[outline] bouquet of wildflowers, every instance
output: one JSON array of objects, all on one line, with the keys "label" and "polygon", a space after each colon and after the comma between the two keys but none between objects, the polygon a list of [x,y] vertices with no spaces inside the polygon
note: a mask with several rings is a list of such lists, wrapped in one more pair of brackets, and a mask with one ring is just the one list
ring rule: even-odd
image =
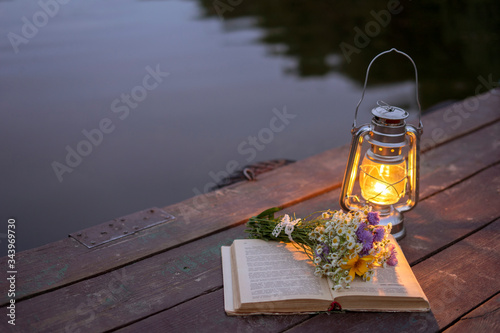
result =
[{"label": "bouquet of wildflowers", "polygon": [[291,219],[289,214],[275,218],[273,214],[281,208],[271,208],[248,220],[246,232],[250,234],[249,238],[290,242],[308,255],[315,265],[315,276],[326,276],[334,282],[334,290],[345,288],[350,288],[350,283],[357,275],[366,281],[370,281],[374,274],[374,268],[378,266],[384,267],[388,265],[393,266],[397,264],[395,247],[387,237],[391,231],[391,225],[385,226],[379,225],[379,217],[377,212],[371,212],[371,207],[364,207],[363,209],[346,213],[339,211],[323,211],[315,213],[303,219]]}]

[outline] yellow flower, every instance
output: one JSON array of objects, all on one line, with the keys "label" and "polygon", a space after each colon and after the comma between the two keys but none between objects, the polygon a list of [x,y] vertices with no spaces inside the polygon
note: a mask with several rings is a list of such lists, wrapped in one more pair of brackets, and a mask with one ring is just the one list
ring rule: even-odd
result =
[{"label": "yellow flower", "polygon": [[[367,272],[369,268],[368,266],[371,261],[373,261],[374,257],[370,255],[360,257],[357,254],[354,258],[350,259],[347,260],[346,264],[342,265],[341,266],[342,269],[349,269],[349,275],[353,280],[355,276],[355,274],[362,276]],[[343,259],[346,260],[346,258]]]}]

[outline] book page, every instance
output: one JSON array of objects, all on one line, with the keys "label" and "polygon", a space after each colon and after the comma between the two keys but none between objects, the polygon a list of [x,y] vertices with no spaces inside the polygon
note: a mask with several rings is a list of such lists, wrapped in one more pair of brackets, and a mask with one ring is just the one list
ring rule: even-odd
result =
[{"label": "book page", "polygon": [[387,266],[385,269],[380,267],[375,269],[375,274],[373,280],[369,282],[364,282],[358,275],[351,283],[351,289],[341,290],[334,293],[335,297],[343,295],[350,295],[354,294],[359,295],[386,296],[410,296],[420,297],[423,293],[408,263],[396,241],[392,237],[391,241],[396,247],[398,263],[396,266]]},{"label": "book page", "polygon": [[332,300],[330,289],[326,280],[314,276],[314,266],[306,255],[290,244],[251,239],[235,240],[233,244],[235,259],[232,264],[238,263],[236,267],[240,299],[241,303],[256,303],[281,300],[302,299]]}]

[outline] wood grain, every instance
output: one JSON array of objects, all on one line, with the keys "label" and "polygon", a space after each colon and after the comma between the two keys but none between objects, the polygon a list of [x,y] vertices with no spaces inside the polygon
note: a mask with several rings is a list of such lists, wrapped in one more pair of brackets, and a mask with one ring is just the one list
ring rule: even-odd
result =
[{"label": "wood grain", "polygon": [[[500,213],[494,204],[490,205],[486,204],[483,214],[479,214],[471,221],[468,220],[470,215],[464,214],[452,221],[448,221],[447,224],[441,222],[440,215],[431,221],[421,220],[422,223],[428,222],[434,224],[434,228],[428,228],[422,229],[417,226],[419,237],[411,238],[406,243],[402,250],[406,252],[405,248],[412,248],[414,257],[413,261],[418,260],[435,251],[447,246],[455,240],[465,236],[472,231],[487,225],[492,219],[492,215],[496,218],[500,218]],[[494,243],[498,236],[498,231],[500,222],[497,221],[494,225],[478,232],[479,236],[469,237],[465,249],[461,247],[457,248],[454,244],[451,248],[455,247],[454,253],[447,249],[432,258],[439,258],[440,262],[431,267],[440,267],[442,261],[447,262],[456,257],[458,261],[465,261],[465,257],[459,255],[460,252],[470,255],[480,264],[484,265],[487,272],[485,276],[495,276],[495,272],[499,260],[497,248],[484,245]],[[432,298],[428,295],[437,308],[440,322],[434,318],[433,313],[427,314],[391,314],[389,318],[395,332],[400,331],[415,332],[420,327],[424,327],[429,331],[435,330],[439,327],[443,328],[446,323],[450,323],[454,318],[446,318],[446,308],[441,308],[439,305],[443,298]],[[470,194],[476,199],[472,202],[484,202],[488,203],[489,197],[492,197],[490,203],[498,202],[498,190],[500,186],[491,186],[489,191],[481,190],[480,185],[487,179],[492,180],[491,176],[495,177],[492,182],[500,184],[500,166],[491,168],[456,186],[456,191]],[[366,329],[368,323],[372,323],[379,322],[379,329],[384,329],[384,320],[380,320],[389,314],[363,314],[360,318],[368,318],[367,321],[361,321],[357,318],[361,315],[357,313],[354,321],[353,316],[346,317],[345,324],[345,328],[349,327],[358,328],[361,330]],[[445,191],[435,196],[436,200],[433,205],[440,206],[445,206],[450,202],[449,197]],[[496,286],[489,284],[494,289],[480,288],[473,288],[481,290],[472,306],[480,301],[481,297],[489,297]],[[332,321],[328,321],[325,325],[320,327],[314,326],[311,331],[317,331],[323,328],[331,327],[336,327],[338,319],[333,317]],[[412,244],[417,242],[421,239],[428,239],[435,243],[431,246],[421,247]],[[428,277],[425,276],[427,271],[419,268],[423,273],[416,274],[419,281],[427,281]],[[166,320],[163,313],[146,320],[153,321],[156,316],[163,318],[162,322],[176,319],[170,317]],[[469,275],[468,280],[473,279],[478,269],[476,268],[472,270],[468,270]],[[429,288],[435,285],[438,289],[444,287],[434,280],[429,286]],[[475,246],[483,248],[483,252],[472,253]],[[428,291],[424,289],[428,294],[437,295],[442,295],[431,289]],[[448,287],[453,286],[446,278],[442,282]],[[414,267],[428,267],[421,264],[429,262],[427,260]],[[468,271],[462,265],[458,270]],[[476,239],[482,239],[487,236],[490,237],[480,242]],[[297,332],[302,332],[303,328],[302,324]],[[432,237],[435,235],[443,235],[448,234],[442,237]],[[490,279],[488,278],[482,283],[489,283]],[[359,325],[353,324],[353,322],[360,322]],[[496,247],[500,246],[500,243],[496,242]],[[487,257],[481,257],[478,255],[484,255]],[[461,308],[460,311],[468,311]],[[154,322],[162,327],[160,323]],[[477,212],[477,210],[472,210],[472,212]],[[146,328],[150,325],[146,323]],[[414,252],[418,251],[418,255]],[[492,257],[488,257],[491,253]],[[486,292],[486,296],[482,292]]]},{"label": "wood grain", "polygon": [[[222,285],[220,247],[224,245],[230,245],[234,239],[244,237],[243,226],[239,226],[185,245],[112,271],[17,303],[16,311],[18,318],[22,318],[20,325],[24,331],[71,332],[80,330],[96,332],[109,330],[174,306],[214,289],[220,289]],[[0,331],[6,331],[12,328],[4,321],[0,321]]]},{"label": "wood grain", "polygon": [[500,291],[500,281],[497,277],[500,264],[500,244],[498,240],[500,236],[500,220],[497,220],[485,228],[459,242],[413,267],[414,272],[431,304],[432,310],[441,329],[476,307],[486,299]]},{"label": "wood grain", "polygon": [[483,171],[465,181],[421,202],[417,208],[405,214],[407,231],[407,236],[399,242],[409,262],[413,262],[422,258],[422,253],[432,253],[481,226],[498,218],[500,214],[498,207],[500,200],[500,164]]},{"label": "wood grain", "polygon": [[443,332],[447,333],[458,333],[481,332],[500,332],[500,294],[498,294],[466,315],[460,318],[460,320]]},{"label": "wood grain", "polygon": [[265,316],[261,315],[251,316],[235,317],[227,316],[224,311],[222,289],[217,291],[204,295],[180,305],[167,311],[118,330],[117,332],[130,332],[145,331],[153,333],[162,333],[166,332],[173,333],[196,332],[198,333],[209,332],[280,332],[292,327],[298,323],[309,318],[311,315],[279,316]]},{"label": "wood grain", "polygon": [[[230,244],[233,239],[245,237],[243,225],[227,230],[143,260],[114,271],[20,302],[18,306],[18,314],[37,327],[49,330],[65,329],[69,318],[76,329],[89,326],[94,330],[105,330],[140,319],[146,316],[169,309],[211,290],[222,287],[220,246]],[[400,243],[410,263],[419,260],[448,245],[454,241],[487,224],[492,220],[492,216],[499,217],[500,213],[494,204],[486,205],[480,212],[476,212],[474,221],[469,221],[467,213],[454,216],[444,224],[440,215],[431,217],[425,203],[433,199],[432,206],[440,207],[449,205],[449,192],[466,193],[473,196],[476,202],[488,203],[489,197],[497,197],[500,184],[500,165],[488,169],[446,191],[440,193],[422,202],[414,212],[418,213],[422,209],[425,213],[421,219],[411,220],[415,227],[409,234],[417,237],[408,237]],[[125,275],[130,277],[124,287],[127,292],[114,292],[111,286],[115,285],[116,276]],[[484,190],[478,185],[483,184],[487,179],[492,183],[498,183],[499,187],[491,186]],[[90,314],[99,312],[99,318],[88,322]],[[422,240],[426,241],[425,246],[421,245]],[[52,299],[59,299],[54,305]],[[430,227],[421,227],[426,223]]]},{"label": "wood grain", "polygon": [[[232,331],[264,332],[281,331],[287,328],[294,319],[302,322],[286,331],[291,333],[298,332],[345,331],[354,332],[376,331],[391,332],[422,332],[435,331],[442,328],[473,308],[483,300],[500,290],[500,280],[496,279],[496,269],[500,263],[500,243],[495,241],[500,235],[500,222],[499,220],[473,235],[455,244],[433,257],[415,266],[414,271],[431,303],[432,312],[426,313],[362,313],[324,314],[316,315],[309,319],[302,316],[255,316],[231,317],[224,314],[222,289],[184,303],[176,307],[150,317],[119,330],[117,332],[135,332],[143,329],[153,332],[207,332],[227,327]],[[197,309],[196,317],[193,317],[193,309]],[[474,284],[479,288],[470,288]]]},{"label": "wood grain", "polygon": [[500,120],[488,126],[433,149],[422,154],[420,164],[421,181],[420,182],[420,200],[447,188],[452,185],[472,175],[481,169],[500,161]]},{"label": "wood grain", "polygon": [[[34,249],[19,253],[17,257],[19,263],[18,288],[18,300],[89,278],[191,241],[204,236],[244,222],[249,217],[271,206],[289,206],[309,199],[332,190],[340,185],[348,148],[342,146],[263,175],[258,181],[235,185],[204,196],[199,196],[175,205],[164,207],[165,211],[178,217],[175,221],[149,229],[100,247],[88,249],[69,238]],[[424,133],[423,140],[428,137],[426,148],[435,146],[462,136],[499,118],[499,97],[494,94],[484,95],[479,107],[460,123],[451,120],[450,116],[458,116],[457,109],[446,109],[423,116],[429,134]],[[438,136],[432,128],[441,128],[446,135]],[[1,295],[1,303],[6,304],[6,295]],[[5,265],[7,258],[0,258],[0,265]],[[0,286],[3,291],[6,282],[2,280]]]},{"label": "wood grain", "polygon": [[459,135],[463,135],[480,127],[500,119],[500,89],[496,89],[491,92],[477,96],[472,96],[464,100],[422,116],[424,127],[424,132],[422,136],[421,145],[422,151],[426,151],[437,146],[455,139]]}]

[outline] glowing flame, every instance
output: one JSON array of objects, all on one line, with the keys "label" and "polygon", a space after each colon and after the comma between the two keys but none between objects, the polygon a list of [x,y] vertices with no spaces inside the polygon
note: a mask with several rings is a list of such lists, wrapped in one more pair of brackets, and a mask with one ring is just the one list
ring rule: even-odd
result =
[{"label": "glowing flame", "polygon": [[406,171],[406,163],[404,159],[399,163],[393,164],[384,164],[371,160],[365,156],[360,167],[361,170],[359,184],[360,184],[362,196],[368,201],[373,203],[386,205],[397,203],[402,196],[404,196],[407,176]]}]

